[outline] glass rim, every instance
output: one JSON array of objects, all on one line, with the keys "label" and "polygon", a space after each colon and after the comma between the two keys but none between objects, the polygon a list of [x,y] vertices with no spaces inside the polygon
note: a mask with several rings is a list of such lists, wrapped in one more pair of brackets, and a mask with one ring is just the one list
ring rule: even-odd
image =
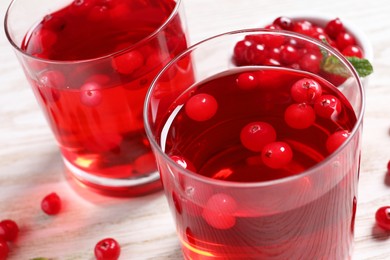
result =
[{"label": "glass rim", "polygon": [[[144,125],[146,134],[152,145],[162,157],[167,164],[176,170],[181,174],[205,183],[222,187],[237,188],[256,188],[280,185],[309,176],[314,174],[321,168],[330,163],[334,158],[338,156],[357,134],[362,125],[366,101],[364,88],[361,80],[357,72],[350,62],[338,51],[332,47],[324,44],[320,41],[298,33],[282,30],[260,29],[254,27],[249,29],[237,30],[223,33],[207,38],[189,47],[174,58],[169,62],[163,68],[152,81],[146,94],[143,111]],[[269,33],[293,37],[310,42],[324,49],[341,60],[343,64],[348,68],[358,85],[358,90],[361,97],[360,107],[356,122],[349,136],[338,149],[318,163],[306,170],[298,174],[278,179],[258,182],[239,182],[214,179],[196,173],[184,168],[178,164],[165,153],[155,139],[148,121],[149,103],[154,89],[160,79],[169,68],[173,66],[182,58],[189,55],[196,49],[209,42],[226,36],[241,35],[245,35],[249,33],[254,33],[265,34]]]},{"label": "glass rim", "polygon": [[93,58],[88,59],[72,60],[52,60],[34,56],[21,49],[21,47],[16,44],[13,38],[10,33],[9,24],[9,17],[15,2],[19,1],[21,0],[12,0],[8,6],[4,18],[4,29],[6,37],[14,49],[19,53],[31,59],[46,63],[59,64],[78,64],[99,61],[111,58],[112,57],[131,50],[136,48],[155,38],[158,33],[165,29],[177,14],[178,14],[182,0],[176,0],[176,4],[174,8],[168,17],[158,28],[148,35],[139,41],[129,46],[113,52]]}]

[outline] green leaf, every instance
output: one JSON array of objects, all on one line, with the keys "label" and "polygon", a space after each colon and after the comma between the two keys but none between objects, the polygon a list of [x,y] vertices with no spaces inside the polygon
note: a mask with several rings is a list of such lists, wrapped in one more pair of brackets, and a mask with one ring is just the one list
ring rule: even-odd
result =
[{"label": "green leaf", "polygon": [[[323,68],[326,72],[346,77],[348,76],[348,73],[344,70],[343,70],[338,61],[334,56],[328,56],[329,54],[327,51],[322,48],[320,48],[321,53],[324,59],[323,64]],[[363,58],[351,57],[346,57],[346,58],[353,66],[357,72],[360,77],[365,77],[373,73],[373,67],[369,60]],[[325,38],[323,38],[322,41],[325,44],[329,45],[329,44]]]},{"label": "green leaf", "polygon": [[373,67],[371,63],[366,59],[362,59],[355,57],[346,57],[348,61],[352,64],[358,73],[360,77],[365,77],[373,73]]},{"label": "green leaf", "polygon": [[[343,77],[347,77],[349,76],[349,72],[347,70],[340,62],[335,56],[331,55],[332,56],[324,57],[324,59],[322,65],[322,69],[327,72],[329,73],[338,75]],[[373,73],[373,68],[371,64],[368,60],[363,58],[363,59],[355,57],[346,57],[346,58],[353,66],[357,72],[360,78],[361,77],[365,77]]]},{"label": "green leaf", "polygon": [[340,63],[339,59],[332,55],[327,57],[323,60],[322,67],[322,69],[326,72],[344,77],[346,77],[345,78],[349,76],[349,74],[348,70],[344,67],[342,63]]}]

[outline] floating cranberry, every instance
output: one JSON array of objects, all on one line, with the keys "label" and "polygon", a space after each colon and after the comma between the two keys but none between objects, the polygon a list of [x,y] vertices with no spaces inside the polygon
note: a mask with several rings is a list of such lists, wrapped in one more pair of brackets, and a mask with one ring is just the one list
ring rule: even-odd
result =
[{"label": "floating cranberry", "polygon": [[363,58],[364,54],[363,55],[363,51],[359,46],[355,45],[350,45],[348,46],[342,50],[342,54],[347,57],[352,57]]},{"label": "floating cranberry", "polygon": [[129,52],[128,52],[119,56],[115,57],[112,62],[112,65],[115,70],[122,74],[130,74],[132,73],[139,68],[144,64],[144,57],[141,52],[134,50]]},{"label": "floating cranberry", "polygon": [[34,42],[38,44],[38,46],[32,46],[37,50],[42,50],[40,51],[46,50],[50,48],[57,42],[58,38],[57,34],[51,30],[45,29],[40,29],[42,30],[35,31],[34,30],[33,35],[37,41]]},{"label": "floating cranberry", "polygon": [[236,82],[239,88],[246,90],[252,89],[256,87],[258,85],[258,81],[254,73],[246,72],[241,74],[237,77]]},{"label": "floating cranberry", "polygon": [[340,147],[350,135],[350,134],[348,131],[344,130],[339,130],[341,131],[336,131],[336,132],[329,136],[326,142],[326,147],[329,153],[331,153],[338,149],[338,147]]},{"label": "floating cranberry", "polygon": [[312,126],[315,121],[315,113],[313,108],[309,105],[305,103],[301,103],[297,104],[292,104],[286,108],[284,115],[284,119],[287,125],[295,129],[304,129],[309,127]]},{"label": "floating cranberry", "polygon": [[19,232],[19,228],[16,222],[12,220],[8,219],[4,220],[3,219],[0,223],[0,239],[2,238],[6,241],[12,242],[16,240],[18,236]]},{"label": "floating cranberry", "polygon": [[0,238],[0,260],[6,260],[8,256],[10,250],[9,249],[8,243],[4,240]]},{"label": "floating cranberry", "polygon": [[336,43],[339,50],[343,50],[347,47],[351,45],[355,45],[356,44],[356,40],[355,39],[350,33],[347,32],[343,32],[339,34],[336,39]]},{"label": "floating cranberry", "polygon": [[340,102],[338,98],[332,95],[322,95],[321,97],[317,98],[314,104],[314,109],[317,115],[324,118],[331,118],[338,115],[341,111],[342,107]]},{"label": "floating cranberry", "polygon": [[234,213],[237,208],[237,203],[234,198],[229,195],[220,193],[214,195],[208,200],[204,209],[202,215],[206,222],[211,226],[217,229],[228,229],[234,226],[236,222],[236,217],[235,219]]},{"label": "floating cranberry", "polygon": [[66,81],[65,77],[62,72],[55,70],[46,70],[41,74],[39,78],[39,82],[42,87],[55,88],[63,88],[65,85],[65,81]]},{"label": "floating cranberry", "polygon": [[182,167],[191,171],[196,172],[196,169],[194,165],[188,160],[181,156],[173,155],[169,157]]},{"label": "floating cranberry", "polygon": [[112,238],[106,238],[100,241],[95,245],[94,252],[96,259],[97,260],[116,260],[119,258],[121,250],[119,243],[114,239]]},{"label": "floating cranberry", "polygon": [[385,206],[380,208],[376,211],[376,215],[375,216],[377,225],[387,231],[390,231],[390,206]]},{"label": "floating cranberry", "polygon": [[279,26],[281,29],[286,30],[293,30],[294,26],[294,22],[289,18],[284,16],[283,16],[276,18],[273,22],[273,24]]},{"label": "floating cranberry", "polygon": [[98,84],[93,82],[86,82],[80,89],[80,97],[81,103],[89,107],[94,107],[100,104],[103,98],[103,96],[101,92],[102,91],[102,87]]},{"label": "floating cranberry", "polygon": [[331,20],[326,24],[324,29],[327,34],[333,39],[337,39],[336,38],[340,33],[344,31],[344,27],[342,21],[338,18],[334,18],[336,19]]},{"label": "floating cranberry", "polygon": [[303,78],[295,82],[292,86],[290,91],[292,99],[296,102],[300,103],[304,102],[312,104],[316,99],[322,95],[322,88],[320,84],[316,81],[312,79],[307,78]]},{"label": "floating cranberry", "polygon": [[41,208],[46,214],[51,215],[55,215],[59,213],[61,209],[62,203],[60,197],[57,195],[58,194],[53,192],[45,196],[41,202]]},{"label": "floating cranberry", "polygon": [[266,144],[276,141],[276,132],[272,125],[268,123],[264,122],[252,122],[243,127],[240,133],[240,140],[243,146],[248,149],[255,152],[260,152]]},{"label": "floating cranberry", "polygon": [[261,155],[264,164],[270,168],[277,169],[285,167],[286,165],[290,163],[293,157],[293,153],[291,148],[287,143],[283,142],[274,142],[267,144],[263,149]]},{"label": "floating cranberry", "polygon": [[193,96],[186,102],[185,107],[185,111],[188,117],[196,121],[204,121],[208,120],[213,117],[216,113],[218,108],[218,104],[216,100],[213,96],[204,93],[200,93]]}]

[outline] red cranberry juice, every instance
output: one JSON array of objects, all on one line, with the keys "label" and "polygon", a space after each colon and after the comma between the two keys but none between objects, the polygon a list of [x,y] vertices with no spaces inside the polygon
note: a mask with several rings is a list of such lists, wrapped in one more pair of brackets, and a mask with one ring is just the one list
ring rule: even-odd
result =
[{"label": "red cranberry juice", "polygon": [[83,171],[101,176],[117,178],[126,178],[155,171],[155,163],[143,127],[142,108],[146,91],[153,78],[169,59],[184,49],[187,43],[179,15],[175,16],[164,28],[155,39],[143,42],[141,41],[157,30],[168,18],[176,6],[176,2],[172,0],[119,0],[113,1],[93,0],[76,1],[48,15],[30,32],[26,36],[21,48],[31,55],[53,61],[46,63],[32,60],[29,67],[32,72],[28,72],[29,80],[61,147],[65,160]]},{"label": "red cranberry juice", "polygon": [[[348,135],[356,123],[356,116],[351,106],[338,89],[323,79],[312,74],[278,68],[252,69],[245,68],[232,70],[204,81],[194,87],[176,102],[177,107],[172,107],[161,136],[162,147],[169,156],[183,167],[219,182],[219,188],[205,181],[179,174],[172,181],[173,170],[163,169],[162,175],[168,199],[175,218],[184,253],[187,259],[347,259],[350,254],[350,248],[353,238],[353,226],[356,207],[356,189],[358,166],[358,152],[356,147],[349,149],[345,158],[352,155],[352,166],[342,166],[344,159],[332,159],[325,171],[316,175],[292,179],[277,189],[256,187],[234,188],[220,182],[260,183],[266,181],[275,181],[292,176],[297,176],[322,161],[339,146],[340,142],[332,149],[333,134],[342,131]],[[287,109],[297,103],[292,96],[292,86],[302,79],[316,81],[323,89],[316,99],[300,105],[314,107],[315,119],[310,125],[288,123]],[[261,128],[268,129],[262,139],[273,139],[260,150],[245,144],[245,127],[259,121],[258,128],[254,127],[248,132],[255,132]],[[340,103],[328,116],[320,111],[328,105],[327,100],[316,101],[331,96]],[[257,84],[239,83],[240,75],[249,74],[257,80]],[[191,103],[197,95],[202,97],[197,107]],[[290,149],[286,159],[277,150],[286,150]],[[272,163],[273,156],[280,156]],[[305,116],[298,121],[306,121]]]}]

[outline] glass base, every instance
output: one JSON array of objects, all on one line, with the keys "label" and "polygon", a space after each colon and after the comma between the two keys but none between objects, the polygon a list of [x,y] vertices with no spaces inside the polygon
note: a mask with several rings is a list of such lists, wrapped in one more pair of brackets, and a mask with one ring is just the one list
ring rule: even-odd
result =
[{"label": "glass base", "polygon": [[109,196],[122,197],[133,197],[146,195],[160,190],[162,189],[162,185],[158,171],[153,172],[142,176],[138,176],[133,178],[123,179],[117,179],[98,176],[84,171],[78,168],[73,165],[67,160],[63,158],[67,174],[80,186],[91,190],[98,193]]}]

